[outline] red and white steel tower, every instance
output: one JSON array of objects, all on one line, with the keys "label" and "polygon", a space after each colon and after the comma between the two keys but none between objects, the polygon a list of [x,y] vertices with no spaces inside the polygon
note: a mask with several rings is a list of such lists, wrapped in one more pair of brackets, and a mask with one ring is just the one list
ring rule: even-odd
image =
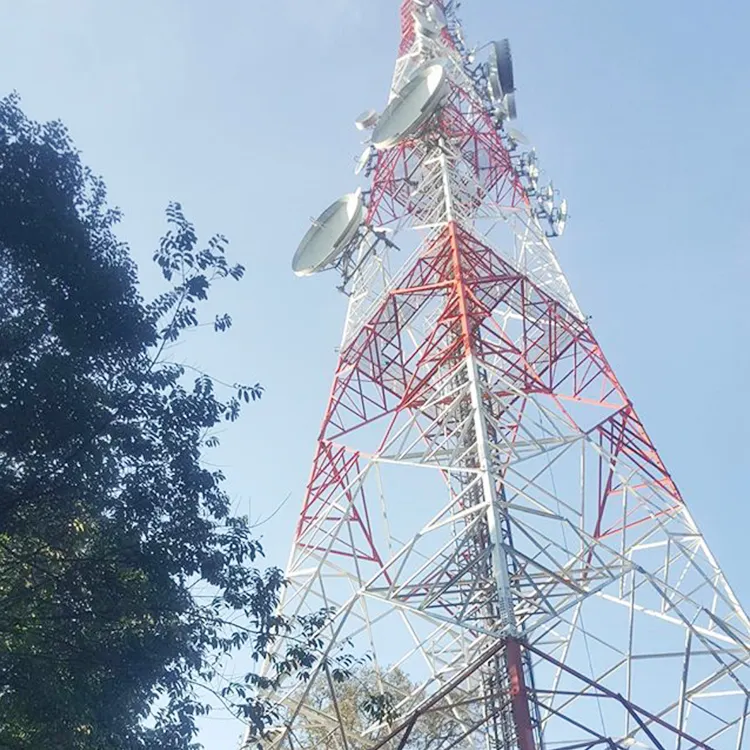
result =
[{"label": "red and white steel tower", "polygon": [[273,694],[282,718],[264,744],[294,750],[319,743],[328,748],[474,747],[495,750],[556,750],[633,748],[737,750],[750,745],[750,624],[639,417],[582,315],[551,247],[550,237],[562,231],[568,211],[551,186],[541,188],[535,153],[507,123],[516,116],[508,42],[490,44],[488,64],[479,64],[467,50],[451,3],[403,0],[401,45],[388,105],[380,117],[367,112],[358,124],[374,129],[358,169],[369,185],[335,203],[315,222],[294,259],[299,275],[331,268],[341,273],[350,299],[340,354],[288,563],[284,613],[331,612],[320,635],[326,657],[350,650],[370,654],[379,709],[356,721],[341,708],[349,683],[335,684],[322,658],[305,683],[290,680]]}]

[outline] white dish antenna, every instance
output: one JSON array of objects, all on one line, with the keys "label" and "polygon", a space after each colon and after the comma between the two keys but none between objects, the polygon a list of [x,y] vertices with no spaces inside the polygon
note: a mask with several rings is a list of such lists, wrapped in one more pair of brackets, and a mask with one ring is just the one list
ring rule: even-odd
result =
[{"label": "white dish antenna", "polygon": [[525,134],[519,130],[512,128],[508,127],[506,131],[509,139],[518,144],[524,145],[528,145],[529,141]]},{"label": "white dish antenna", "polygon": [[363,152],[357,161],[355,168],[355,175],[359,175],[366,167],[370,160],[372,152],[372,147],[368,146]]},{"label": "white dish antenna", "polygon": [[354,193],[348,194],[332,204],[317,218],[302,240],[292,260],[292,269],[297,276],[307,276],[322,270],[333,262],[341,253],[354,236],[364,218],[364,206],[360,189]]},{"label": "white dish antenna", "polygon": [[372,144],[379,150],[390,148],[400,141],[416,133],[435,111],[439,105],[446,87],[446,75],[444,66],[439,63],[429,63],[416,71],[410,80],[392,100],[381,116],[372,134]]},{"label": "white dish antenna", "polygon": [[505,95],[512,94],[515,90],[512,56],[510,49],[510,44],[508,39],[504,39],[490,43],[489,60],[489,72],[490,76],[495,75],[499,82],[502,94]]},{"label": "white dish antenna", "polygon": [[356,128],[361,131],[370,130],[377,124],[378,118],[378,114],[374,109],[369,109],[360,114],[355,121]]},{"label": "white dish antenna", "polygon": [[512,58],[508,38],[490,44],[488,64],[488,87],[491,100],[495,107],[500,109],[501,119],[516,119],[517,113],[515,97],[515,87]]}]

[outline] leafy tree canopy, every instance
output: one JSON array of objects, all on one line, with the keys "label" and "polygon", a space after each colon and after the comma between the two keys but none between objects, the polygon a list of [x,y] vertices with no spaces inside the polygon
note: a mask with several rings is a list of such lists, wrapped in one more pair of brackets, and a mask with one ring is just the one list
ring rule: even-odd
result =
[{"label": "leafy tree canopy", "polygon": [[[206,694],[197,688],[213,685],[223,656],[242,648],[261,659],[275,638],[289,642],[262,680],[254,673],[218,694],[227,705],[262,727],[270,718],[255,689],[309,668],[316,657],[316,631],[326,613],[294,623],[273,614],[283,582],[279,570],[260,571],[253,563],[262,552],[245,519],[232,516],[222,474],[203,465],[202,453],[217,442],[212,432],[221,421],[237,419],[242,405],[261,396],[261,386],[238,386],[224,393],[207,374],[193,378],[166,357],[170,344],[199,323],[201,307],[216,283],[241,279],[244,269],[227,261],[225,238],[215,235],[204,247],[177,203],[167,209],[168,230],[153,256],[169,286],[160,297],[147,303],[139,295],[135,266],[114,231],[120,214],[107,206],[104,183],[85,168],[63,124],[30,122],[13,96],[0,100],[0,748],[103,750],[194,747],[195,719],[206,710]],[[232,320],[224,314],[212,321],[217,332],[228,329]],[[199,585],[213,592],[207,599],[193,596]]]},{"label": "leafy tree canopy", "polygon": [[[301,714],[300,727],[295,738],[300,747],[322,750],[365,750],[385,739],[425,697],[420,688],[402,669],[394,666],[383,672],[368,664],[360,663],[348,671],[347,679],[340,681],[317,679],[310,685],[307,703],[312,709]],[[437,709],[425,713],[411,727],[403,745],[406,750],[431,750],[457,742],[464,736],[465,728],[475,717],[469,717],[465,706],[453,707],[449,703],[441,702]],[[399,734],[387,747],[396,747],[404,738]]]}]

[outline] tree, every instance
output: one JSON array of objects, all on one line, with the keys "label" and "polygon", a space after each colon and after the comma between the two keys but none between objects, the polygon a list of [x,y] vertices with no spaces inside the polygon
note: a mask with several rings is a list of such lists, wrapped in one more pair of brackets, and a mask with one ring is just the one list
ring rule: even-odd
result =
[{"label": "tree", "polygon": [[[299,747],[319,750],[365,750],[387,736],[424,698],[417,685],[399,667],[392,667],[382,674],[369,665],[360,663],[355,669],[349,671],[345,680],[339,681],[318,679],[311,685],[307,703],[313,710],[301,715],[301,731],[295,739]],[[471,723],[466,704],[453,711],[443,701],[437,710],[426,714],[414,725],[404,746],[410,750],[437,750],[442,747],[449,747],[463,736],[463,725]],[[345,743],[342,734],[342,727],[346,734]]]},{"label": "tree", "polygon": [[[209,375],[193,377],[167,357],[170,344],[200,324],[200,312],[214,284],[241,279],[244,269],[227,261],[225,238],[216,235],[203,247],[178,203],[167,208],[168,229],[154,256],[170,288],[148,304],[139,296],[135,267],[114,231],[120,214],[107,206],[104,183],[85,168],[61,123],[34,124],[22,113],[16,95],[0,100],[0,748],[76,748],[81,750],[194,747],[195,717],[208,710],[200,686],[212,686],[221,658],[242,647],[261,659],[275,638],[289,639],[273,670],[262,678],[253,673],[216,693],[231,707],[262,728],[270,719],[256,689],[307,668],[316,657],[316,632],[326,613],[291,623],[273,614],[283,582],[279,569],[260,570],[253,564],[262,552],[245,519],[232,516],[221,473],[204,466],[202,455],[219,442],[213,432],[220,421],[237,419],[242,405],[262,396],[261,386],[237,386],[221,397]],[[232,319],[222,314],[212,322],[217,333],[229,328]],[[211,587],[208,601],[193,596],[198,585]]]}]

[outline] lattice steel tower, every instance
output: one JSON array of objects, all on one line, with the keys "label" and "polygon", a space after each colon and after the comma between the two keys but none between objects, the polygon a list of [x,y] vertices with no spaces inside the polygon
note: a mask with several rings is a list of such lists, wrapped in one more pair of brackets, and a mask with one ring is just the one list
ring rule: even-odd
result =
[{"label": "lattice steel tower", "polygon": [[473,748],[533,750],[640,748],[737,750],[750,745],[745,725],[750,703],[750,624],[624,390],[607,361],[558,264],[549,239],[563,231],[568,211],[551,184],[543,186],[535,153],[508,123],[516,117],[513,75],[508,41],[492,43],[477,61],[464,43],[452,3],[404,0],[401,10],[401,44],[388,105],[381,115],[368,111],[357,124],[372,133],[356,171],[368,185],[335,203],[313,224],[294,259],[299,275],[330,269],[341,275],[349,304],[339,359],[292,545],[283,610],[288,614],[330,609],[332,616],[320,634],[328,657],[350,650],[372,655],[367,680],[335,683],[322,660],[305,684],[290,680],[272,696],[281,708],[279,725],[263,744],[286,748]]}]

